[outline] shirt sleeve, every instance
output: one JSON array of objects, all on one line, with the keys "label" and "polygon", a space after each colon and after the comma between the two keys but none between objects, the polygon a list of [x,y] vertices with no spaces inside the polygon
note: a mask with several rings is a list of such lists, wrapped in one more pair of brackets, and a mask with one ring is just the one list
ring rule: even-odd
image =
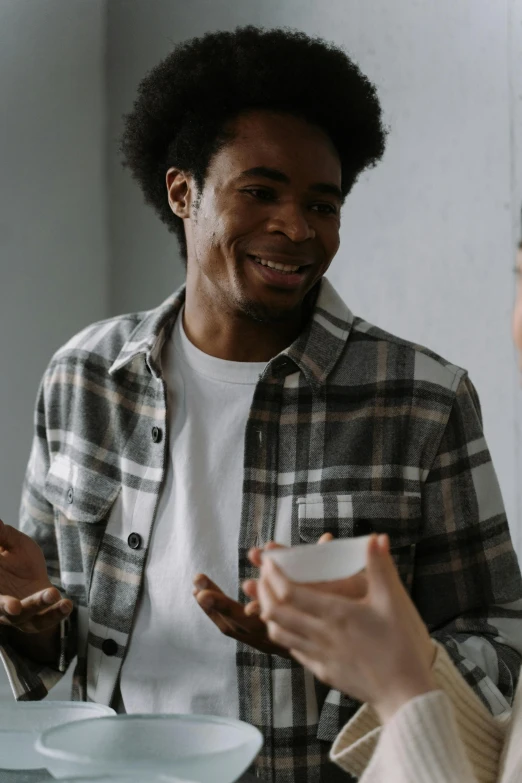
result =
[{"label": "shirt sleeve", "polygon": [[448,420],[423,487],[423,532],[416,549],[412,597],[432,636],[443,645],[464,678],[494,715],[502,713],[511,706],[520,670],[522,647],[522,582],[517,558],[513,548],[499,485],[484,435],[479,401],[475,388],[465,374],[460,381]]},{"label": "shirt sleeve", "polygon": [[[20,529],[36,541],[43,551],[50,580],[61,592],[65,598],[66,594],[61,583],[59,555],[54,522],[54,509],[44,496],[45,482],[49,468],[49,452],[46,425],[45,396],[45,377],[40,386],[37,399],[34,424],[35,428],[31,452],[23,487],[20,516]],[[14,695],[17,700],[36,700],[43,699],[49,691],[62,677],[76,653],[76,609],[72,615],[61,623],[60,634],[61,639],[59,656],[54,665],[43,665],[18,652],[9,640],[9,636],[5,633],[0,632],[0,654]]]}]

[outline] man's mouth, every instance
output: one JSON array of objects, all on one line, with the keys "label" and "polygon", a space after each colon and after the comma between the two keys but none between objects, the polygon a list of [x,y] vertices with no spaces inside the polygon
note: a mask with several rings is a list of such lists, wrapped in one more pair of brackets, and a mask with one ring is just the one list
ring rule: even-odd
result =
[{"label": "man's mouth", "polygon": [[260,256],[248,254],[248,260],[255,272],[256,278],[261,280],[272,289],[287,290],[300,288],[305,278],[306,271],[310,265],[308,261],[304,264],[300,265],[282,263],[266,259]]},{"label": "man's mouth", "polygon": [[250,255],[249,254],[249,258],[254,261],[260,265],[276,271],[282,274],[294,274],[299,273],[306,267],[304,266],[283,264],[274,262],[263,258],[258,256]]}]

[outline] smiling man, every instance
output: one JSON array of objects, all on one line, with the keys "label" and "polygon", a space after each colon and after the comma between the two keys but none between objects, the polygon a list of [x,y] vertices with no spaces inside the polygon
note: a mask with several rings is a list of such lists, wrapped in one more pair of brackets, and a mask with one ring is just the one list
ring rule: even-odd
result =
[{"label": "smiling man", "polygon": [[265,741],[255,769],[260,778],[277,783],[330,783],[346,777],[327,758],[333,738],[359,706],[352,699],[321,684],[269,640],[263,622],[249,609],[240,585],[257,574],[250,550],[274,539],[284,544],[318,541],[322,535],[353,536],[375,531],[388,533],[398,569],[431,633],[444,644],[458,668],[494,713],[508,708],[520,667],[521,582],[497,481],[483,434],[478,397],[466,373],[428,350],[395,337],[354,316],[324,276],[338,250],[342,203],[361,173],[382,157],[385,138],[376,90],[342,50],[304,34],[243,28],[230,33],[213,33],[180,45],[143,80],[132,112],[126,118],[122,152],[147,201],[177,237],[186,267],[186,283],[156,310],[118,317],[87,328],[55,354],[45,375],[37,402],[35,436],[22,500],[21,533],[0,524],[0,647],[17,699],[42,699],[77,654],[73,696],[111,704],[121,712],[197,712],[239,717],[261,728]]},{"label": "smiling man", "polygon": [[183,322],[187,336],[194,345],[210,355],[235,362],[267,362],[296,339],[310,314],[304,301],[328,268],[339,246],[340,211],[343,198],[339,157],[326,132],[295,117],[273,111],[247,111],[229,123],[229,127],[234,136],[211,160],[201,193],[193,175],[176,167],[167,171],[167,189],[172,213],[184,221],[188,259],[186,297]]}]

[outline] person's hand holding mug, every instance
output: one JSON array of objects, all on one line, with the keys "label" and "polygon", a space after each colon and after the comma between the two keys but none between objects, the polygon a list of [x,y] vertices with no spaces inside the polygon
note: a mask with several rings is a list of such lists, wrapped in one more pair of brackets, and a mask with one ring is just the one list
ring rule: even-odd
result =
[{"label": "person's hand holding mug", "polygon": [[315,590],[309,586],[291,582],[268,557],[263,560],[257,591],[261,606],[261,617],[267,624],[269,639],[288,650],[295,659],[310,670],[318,679],[358,700],[373,705],[383,722],[389,720],[401,706],[414,697],[436,689],[432,671],[435,649],[427,629],[402,583],[390,554],[388,537],[372,535],[368,545],[366,574],[368,588],[364,597],[356,598]]}]

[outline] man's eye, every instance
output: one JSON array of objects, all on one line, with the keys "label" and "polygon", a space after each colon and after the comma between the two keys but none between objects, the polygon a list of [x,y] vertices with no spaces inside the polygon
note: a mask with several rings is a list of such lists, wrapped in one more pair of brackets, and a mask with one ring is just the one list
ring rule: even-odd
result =
[{"label": "man's eye", "polygon": [[312,205],[312,209],[324,214],[338,214],[338,211],[336,207],[330,204],[326,203],[321,203]]},{"label": "man's eye", "polygon": [[251,195],[255,198],[264,201],[268,201],[273,200],[274,196],[273,191],[268,190],[264,189],[254,188],[250,188],[243,191]]}]

